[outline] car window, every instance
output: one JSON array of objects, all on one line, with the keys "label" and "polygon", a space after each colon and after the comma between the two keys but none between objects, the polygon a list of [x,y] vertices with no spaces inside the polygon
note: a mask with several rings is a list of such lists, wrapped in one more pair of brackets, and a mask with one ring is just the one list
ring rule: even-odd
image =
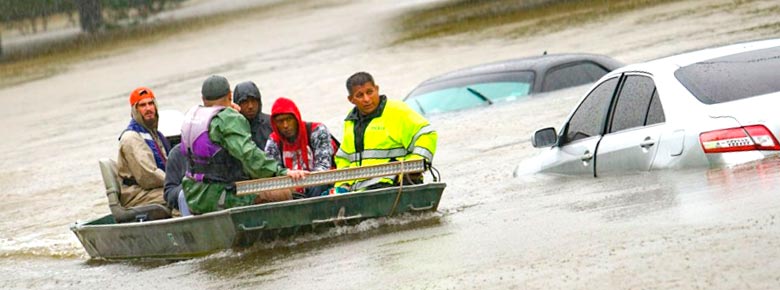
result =
[{"label": "car window", "polygon": [[514,100],[520,97],[526,96],[531,92],[534,74],[528,71],[512,71],[506,72],[475,75],[446,80],[424,85],[414,90],[405,100],[413,109],[425,114],[458,110],[467,108],[487,105],[491,103]]},{"label": "car window", "polygon": [[551,91],[595,82],[609,71],[592,62],[582,62],[571,65],[565,65],[550,69],[544,79],[542,87],[542,91]]},{"label": "car window", "polygon": [[406,100],[413,108],[418,107],[424,113],[433,113],[450,111],[480,106],[503,101],[510,101],[528,95],[530,87],[529,83],[505,82],[496,82],[494,83],[487,83],[475,84],[467,86],[444,89],[431,92]]},{"label": "car window", "polygon": [[[405,102],[410,104],[413,109],[419,108],[418,112],[426,114],[439,112],[443,112],[488,105],[488,103],[464,89],[458,88],[451,88],[431,92],[414,98],[408,99]],[[411,105],[412,102],[416,105]]]},{"label": "car window", "polygon": [[737,100],[780,91],[780,82],[777,77],[777,69],[780,65],[780,47],[771,48],[741,53],[692,64],[679,69],[673,74],[697,99],[706,104],[713,104]]},{"label": "car window", "polygon": [[647,118],[644,125],[650,125],[665,122],[665,115],[661,104],[659,98],[657,90],[655,90],[648,111]]},{"label": "car window", "polygon": [[625,79],[618,95],[611,123],[611,128],[609,132],[615,132],[631,128],[644,126],[646,120],[648,109],[654,96],[655,88],[654,82],[650,77],[637,75],[628,75]]},{"label": "car window", "polygon": [[586,97],[570,119],[566,133],[565,138],[566,143],[602,134],[607,112],[618,81],[618,78],[612,78],[601,83]]},{"label": "car window", "polygon": [[407,105],[409,105],[411,109],[419,113],[424,113],[419,103],[416,99],[412,99],[404,101]]}]

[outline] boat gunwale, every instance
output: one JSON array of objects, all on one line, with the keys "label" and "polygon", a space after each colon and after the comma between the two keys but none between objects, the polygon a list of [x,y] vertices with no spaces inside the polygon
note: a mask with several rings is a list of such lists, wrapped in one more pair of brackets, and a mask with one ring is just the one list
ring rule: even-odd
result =
[{"label": "boat gunwale", "polygon": [[113,214],[109,213],[97,218],[82,222],[76,222],[71,226],[71,230],[89,229],[112,228],[120,227],[121,228],[146,227],[156,225],[162,225],[175,223],[186,222],[193,220],[207,219],[211,219],[225,215],[230,216],[229,210],[223,210],[199,215],[195,215],[182,217],[175,217],[157,220],[138,222],[117,223],[105,224],[89,224],[91,223],[110,216]]},{"label": "boat gunwale", "polygon": [[225,210],[232,213],[242,213],[247,211],[251,211],[262,208],[275,208],[289,205],[293,203],[298,204],[304,204],[321,202],[324,199],[332,200],[347,199],[356,195],[374,195],[394,191],[398,192],[399,189],[408,188],[415,189],[425,187],[442,188],[446,187],[446,183],[440,182],[436,182],[434,183],[429,183],[413,185],[408,185],[382,188],[357,192],[351,192],[340,194],[331,195],[292,200],[244,206],[227,209]]}]

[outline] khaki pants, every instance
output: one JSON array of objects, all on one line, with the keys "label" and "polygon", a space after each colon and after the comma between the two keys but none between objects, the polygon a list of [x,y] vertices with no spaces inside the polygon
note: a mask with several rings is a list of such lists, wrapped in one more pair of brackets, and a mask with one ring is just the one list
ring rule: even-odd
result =
[{"label": "khaki pants", "polygon": [[290,200],[292,199],[292,190],[288,189],[279,189],[281,190],[276,190],[263,192],[258,194],[254,201],[255,205],[256,204],[281,201]]},{"label": "khaki pants", "polygon": [[134,185],[132,186],[122,186],[122,192],[120,196],[120,202],[122,206],[128,208],[141,205],[150,204],[156,204],[167,205],[163,197],[164,188],[157,188],[149,190],[143,190],[140,186]]}]

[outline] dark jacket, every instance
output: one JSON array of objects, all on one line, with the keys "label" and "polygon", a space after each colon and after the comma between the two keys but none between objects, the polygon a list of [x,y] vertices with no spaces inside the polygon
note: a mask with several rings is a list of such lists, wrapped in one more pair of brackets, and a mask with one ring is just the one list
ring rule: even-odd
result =
[{"label": "dark jacket", "polygon": [[178,202],[178,194],[182,188],[181,183],[184,176],[188,168],[187,158],[181,152],[178,143],[170,151],[166,165],[165,171],[164,192],[164,199],[170,208],[179,209]]},{"label": "dark jacket", "polygon": [[250,128],[253,140],[259,148],[264,149],[267,143],[269,135],[272,133],[271,123],[270,119],[270,115],[260,112],[259,112],[253,120],[248,120],[250,124]]},{"label": "dark jacket", "polygon": [[272,132],[270,117],[271,116],[262,112],[262,104],[261,95],[256,85],[252,81],[248,81],[237,84],[233,93],[233,102],[239,104],[248,98],[255,98],[258,102],[258,113],[254,118],[248,119],[250,126],[250,131],[253,140],[261,150],[265,147],[269,136]]}]

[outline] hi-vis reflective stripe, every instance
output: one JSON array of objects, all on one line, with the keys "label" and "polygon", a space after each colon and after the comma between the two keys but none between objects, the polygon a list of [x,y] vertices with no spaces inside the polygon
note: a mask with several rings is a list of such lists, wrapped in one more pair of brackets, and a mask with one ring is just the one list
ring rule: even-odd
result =
[{"label": "hi-vis reflective stripe", "polygon": [[350,159],[350,154],[348,154],[340,148],[339,149],[336,154],[336,157],[344,158],[346,159]]},{"label": "hi-vis reflective stripe", "polygon": [[146,140],[154,141],[154,140],[150,134],[149,133],[139,132],[140,135]]},{"label": "hi-vis reflective stripe", "polygon": [[[393,148],[395,149],[382,150],[376,149],[370,150],[366,150],[362,152],[362,159],[387,159],[401,157],[405,156],[410,153],[406,149],[402,148]],[[340,149],[338,153],[337,152],[337,157],[348,159],[351,162],[359,162],[361,154],[358,153],[348,154]]]},{"label": "hi-vis reflective stripe", "polygon": [[412,153],[417,154],[424,157],[425,158],[429,161],[432,161],[433,157],[433,153],[430,152],[427,148],[421,147],[414,147],[412,151]]},{"label": "hi-vis reflective stripe", "polygon": [[413,146],[415,145],[419,137],[423,135],[435,132],[435,131],[431,125],[426,125],[422,128],[414,135],[410,144]]},{"label": "hi-vis reflective stripe", "polygon": [[409,152],[404,148],[396,148],[383,150],[378,149],[366,150],[362,152],[362,157],[365,159],[380,159],[401,157],[407,155]]}]

